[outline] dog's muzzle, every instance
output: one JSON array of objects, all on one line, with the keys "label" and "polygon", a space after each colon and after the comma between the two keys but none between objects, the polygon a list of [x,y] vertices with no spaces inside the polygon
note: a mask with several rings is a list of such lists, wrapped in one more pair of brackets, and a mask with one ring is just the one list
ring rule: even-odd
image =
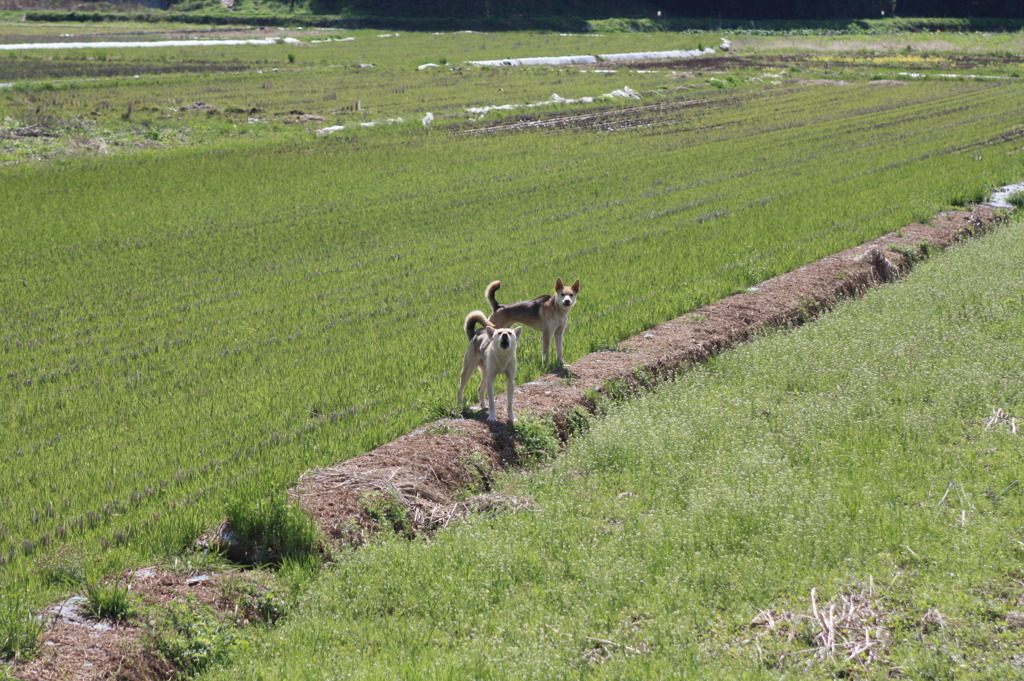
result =
[{"label": "dog's muzzle", "polygon": [[506,350],[509,346],[509,342],[507,338],[503,338],[501,342],[501,347]]}]

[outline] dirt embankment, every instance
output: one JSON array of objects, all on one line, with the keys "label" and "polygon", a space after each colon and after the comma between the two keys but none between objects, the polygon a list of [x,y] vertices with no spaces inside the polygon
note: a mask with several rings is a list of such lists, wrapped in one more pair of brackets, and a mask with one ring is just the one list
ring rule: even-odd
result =
[{"label": "dirt embankment", "polygon": [[[999,220],[1001,212],[986,205],[969,210],[939,214],[930,225],[916,224],[857,247],[827,257],[651,329],[619,344],[615,349],[592,353],[553,373],[516,388],[515,401],[518,414],[552,421],[563,439],[594,409],[594,400],[612,386],[621,391],[676,372],[769,329],[804,323],[840,301],[904,274],[921,255],[923,244],[934,250],[986,231]],[[525,452],[503,421],[493,424],[471,419],[446,419],[425,426],[365,454],[305,475],[291,492],[331,540],[346,544],[359,543],[384,524],[409,534],[437,529],[464,515],[527,502],[490,493],[489,482],[498,469],[515,464]],[[111,624],[82,617],[80,596],[43,611],[48,622],[40,657],[11,669],[14,678],[41,680],[157,679],[173,674],[170,664],[143,646],[145,631],[141,624]],[[238,602],[225,598],[224,581],[233,575],[144,569],[123,575],[145,604],[156,605],[193,600],[225,613],[238,610]],[[503,400],[499,399],[499,416],[504,416]],[[467,490],[483,492],[466,499]]]}]

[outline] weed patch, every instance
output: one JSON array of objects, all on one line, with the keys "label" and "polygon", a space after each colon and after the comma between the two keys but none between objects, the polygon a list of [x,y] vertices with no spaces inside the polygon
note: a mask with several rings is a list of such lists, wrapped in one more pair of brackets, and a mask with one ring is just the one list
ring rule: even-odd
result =
[{"label": "weed patch", "polygon": [[516,446],[519,460],[524,463],[540,461],[556,457],[560,443],[555,427],[548,420],[529,416],[520,416],[517,421],[512,424],[512,431]]},{"label": "weed patch", "polygon": [[235,626],[219,617],[209,607],[192,602],[186,603],[171,603],[151,623],[147,638],[147,644],[169,661],[187,677],[200,673],[213,665],[226,663],[238,649],[247,649],[246,641]]},{"label": "weed patch", "polygon": [[930,251],[923,250],[920,245],[914,246],[903,244],[888,245],[888,249],[894,253],[898,253],[906,257],[909,262],[914,266],[927,258]]},{"label": "weed patch", "polygon": [[52,585],[68,588],[75,588],[85,583],[87,579],[84,557],[80,551],[70,546],[64,545],[51,553],[43,555],[36,560],[35,565],[39,575],[47,582]]},{"label": "weed patch", "polygon": [[225,580],[222,585],[222,593],[225,600],[235,604],[235,616],[239,624],[255,622],[271,625],[275,624],[289,613],[293,606],[290,595],[283,590],[269,577],[254,577],[235,575]]},{"label": "weed patch", "polygon": [[325,547],[318,530],[307,515],[297,506],[288,502],[284,495],[273,495],[253,503],[245,499],[238,499],[227,506],[227,525],[238,548],[229,549],[229,554],[238,554],[240,549],[246,562],[257,564],[273,564],[278,565],[287,560],[303,560],[311,556],[323,555]]},{"label": "weed patch", "polygon": [[0,600],[0,658],[17,662],[32,658],[39,650],[39,640],[46,625],[33,611],[25,599],[9,595]]},{"label": "weed patch", "polygon": [[361,507],[370,519],[381,527],[391,529],[396,533],[411,539],[416,535],[409,509],[399,501],[397,494],[386,490],[365,493],[360,502]]}]

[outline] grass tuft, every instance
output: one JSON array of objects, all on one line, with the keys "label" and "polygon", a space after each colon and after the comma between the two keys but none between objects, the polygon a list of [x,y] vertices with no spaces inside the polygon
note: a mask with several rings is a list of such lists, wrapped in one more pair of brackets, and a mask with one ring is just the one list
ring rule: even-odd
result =
[{"label": "grass tuft", "polygon": [[293,605],[293,600],[278,586],[264,578],[234,575],[223,582],[222,593],[226,600],[235,604],[237,616],[242,621],[253,621],[273,625],[289,613]]},{"label": "grass tuft", "polygon": [[0,599],[0,658],[17,662],[31,659],[39,651],[39,640],[45,628],[44,621],[36,615],[24,599],[14,594],[10,594]]},{"label": "grass tuft", "polygon": [[120,577],[112,583],[95,582],[87,584],[85,594],[86,598],[85,609],[86,614],[97,619],[108,619],[118,621],[128,620],[136,612],[136,602],[130,591],[129,585],[122,585]]},{"label": "grass tuft", "polygon": [[298,506],[288,502],[284,495],[278,494],[255,501],[245,498],[238,498],[228,504],[226,511],[228,525],[234,532],[239,543],[246,548],[246,553],[251,556],[263,556],[259,563],[280,565],[284,560],[300,560],[324,554],[325,546],[318,529],[306,513]]}]

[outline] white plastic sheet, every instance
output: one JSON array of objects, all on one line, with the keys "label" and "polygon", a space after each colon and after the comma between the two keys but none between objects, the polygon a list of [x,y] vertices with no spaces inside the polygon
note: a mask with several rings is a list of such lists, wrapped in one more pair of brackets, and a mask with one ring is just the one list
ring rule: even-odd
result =
[{"label": "white plastic sheet", "polygon": [[522,66],[541,65],[556,66],[586,64],[596,64],[600,62],[616,62],[681,58],[690,58],[715,53],[714,49],[709,47],[701,50],[679,50],[652,52],[617,53],[597,55],[584,55],[549,57],[519,58],[471,61],[470,64],[481,66]]},{"label": "white plastic sheet", "polygon": [[0,44],[0,51],[36,50],[43,49],[107,49],[145,47],[181,47],[204,46],[257,45],[271,45],[283,42],[290,44],[298,44],[302,41],[289,37],[281,39],[275,38],[253,39],[179,40],[135,41],[116,42],[114,41],[86,42],[23,43],[19,44]]},{"label": "white plastic sheet", "polygon": [[714,49],[709,47],[701,50],[680,50],[648,52],[619,53],[598,55],[601,61],[614,62],[652,60],[688,58],[692,58],[715,53]]}]

